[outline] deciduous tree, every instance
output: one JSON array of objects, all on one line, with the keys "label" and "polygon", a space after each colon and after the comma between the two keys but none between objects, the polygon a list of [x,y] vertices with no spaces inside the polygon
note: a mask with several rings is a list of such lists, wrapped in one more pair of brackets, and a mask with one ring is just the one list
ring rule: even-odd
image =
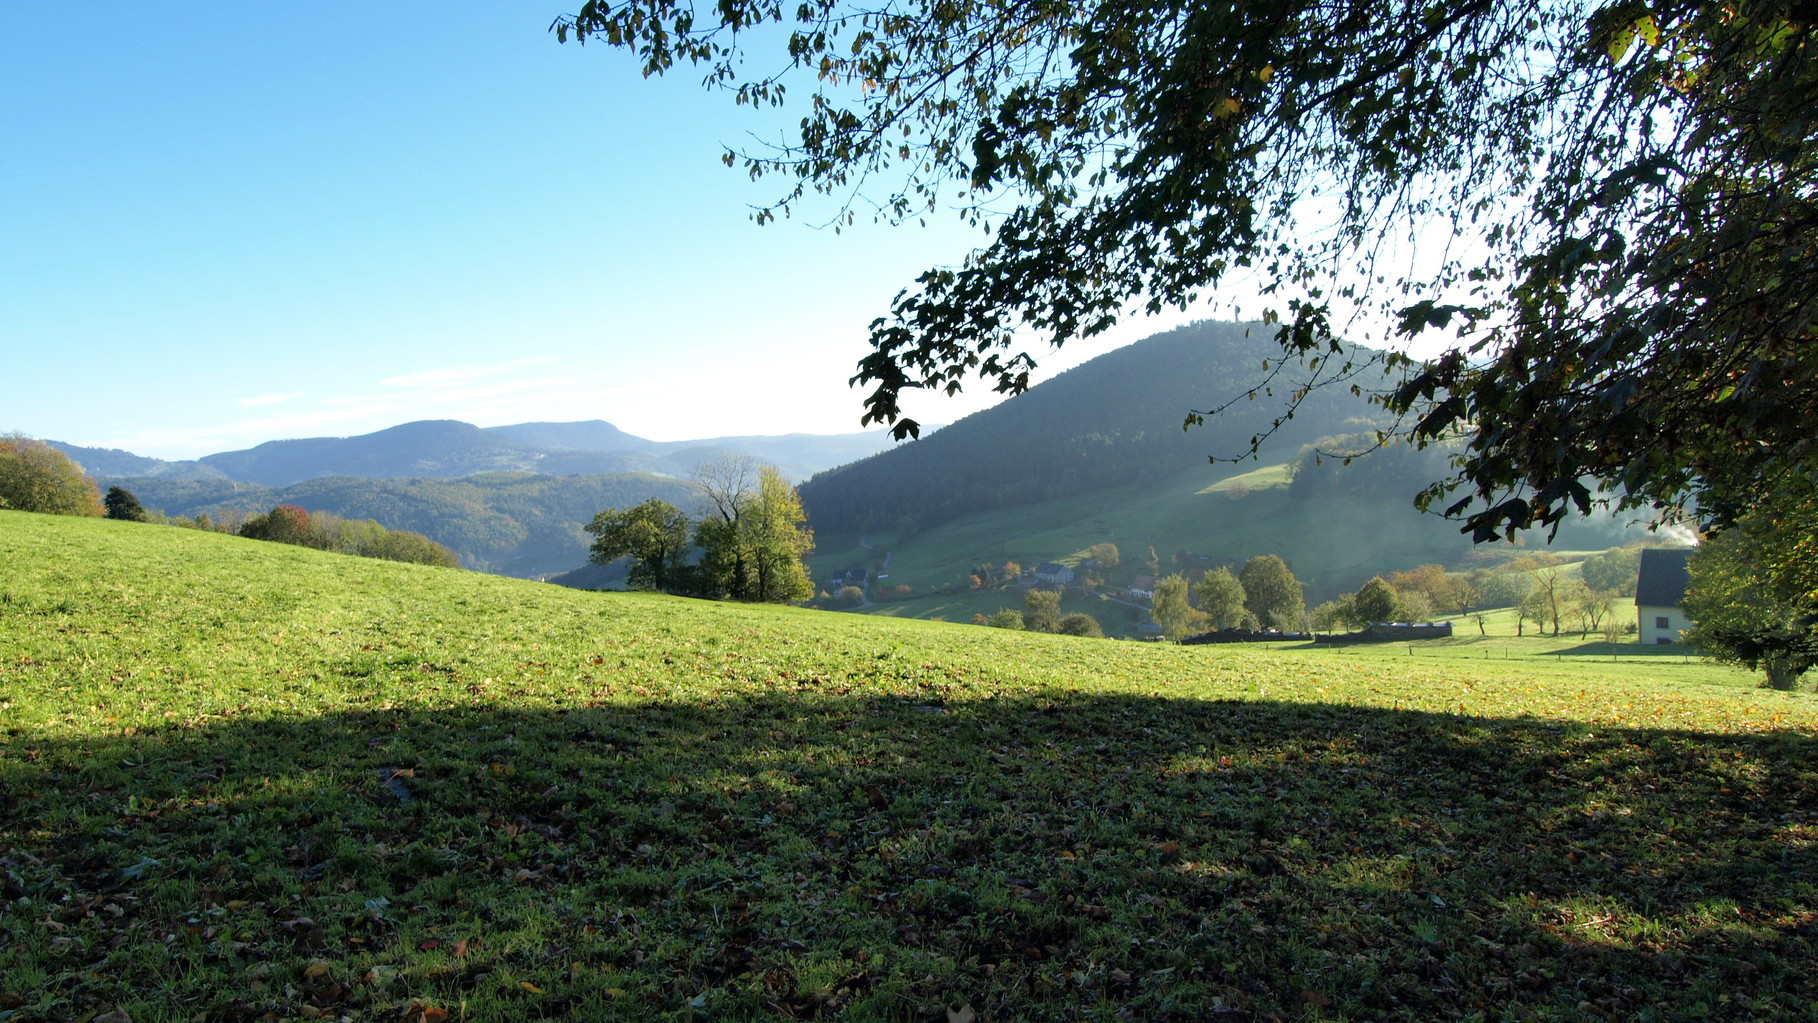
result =
[{"label": "deciduous tree", "polygon": [[1183,576],[1176,574],[1157,580],[1151,607],[1151,614],[1156,624],[1161,627],[1166,638],[1177,641],[1202,630],[1208,623],[1208,617],[1190,605],[1189,598],[1189,585]]},{"label": "deciduous tree", "polygon": [[326,533],[317,527],[309,511],[296,504],[275,506],[267,513],[248,516],[241,526],[239,535],[249,538],[326,550],[329,545]]},{"label": "deciduous tree", "polygon": [[805,600],[814,594],[805,561],[813,549],[813,534],[806,524],[806,514],[795,488],[773,466],[760,466],[756,497],[743,519],[743,532],[750,549],[753,588],[749,598],[757,602],[783,603]]},{"label": "deciduous tree", "polygon": [[1023,620],[1028,631],[1049,632],[1057,631],[1062,617],[1060,606],[1060,592],[1036,588],[1025,591],[1024,597]]},{"label": "deciduous tree", "polygon": [[600,511],[583,529],[595,537],[589,549],[589,561],[598,564],[606,564],[622,557],[630,557],[635,561],[627,578],[634,587],[664,591],[673,589],[680,580],[680,571],[690,544],[689,522],[685,514],[667,502],[652,498],[632,507]]},{"label": "deciduous tree", "polygon": [[709,513],[695,531],[695,543],[703,549],[700,572],[706,594],[744,601],[784,603],[809,599],[814,592],[804,561],[813,548],[813,535],[806,525],[806,516],[796,491],[773,466],[762,465],[742,455],[703,464],[694,474]]},{"label": "deciduous tree", "polygon": [[1193,590],[1199,609],[1208,616],[1210,626],[1215,629],[1228,629],[1241,627],[1249,615],[1245,602],[1245,591],[1242,584],[1227,567],[1220,566],[1204,575]]},{"label": "deciduous tree", "polygon": [[1399,602],[1396,590],[1385,580],[1379,576],[1368,580],[1352,597],[1352,615],[1355,622],[1361,625],[1377,622],[1390,622],[1398,619]]},{"label": "deciduous tree", "polygon": [[16,433],[0,436],[0,508],[51,514],[99,516],[103,511],[96,485],[69,456],[40,441]]},{"label": "deciduous tree", "polygon": [[1291,631],[1299,626],[1305,609],[1302,587],[1284,560],[1276,555],[1260,555],[1247,560],[1239,575],[1245,597],[1246,608],[1264,627]]},{"label": "deciduous tree", "polygon": [[1794,689],[1801,675],[1818,663],[1818,570],[1800,556],[1811,552],[1818,529],[1818,486],[1809,478],[1793,481],[1765,507],[1722,530],[1706,536],[1687,563],[1688,589],[1683,606],[1693,624],[1685,640],[1708,656],[1765,672],[1768,687]]},{"label": "deciduous tree", "polygon": [[1093,560],[1095,567],[1101,571],[1112,571],[1118,569],[1121,563],[1121,556],[1118,548],[1114,543],[1104,542],[1090,546],[1086,555]]},{"label": "deciduous tree", "polygon": [[103,499],[103,504],[107,518],[126,521],[145,522],[148,518],[148,514],[136,497],[130,490],[117,486],[110,486]]},{"label": "deciduous tree", "polygon": [[1590,589],[1624,597],[1635,597],[1638,576],[1640,555],[1639,547],[1624,547],[1612,548],[1586,558],[1581,565],[1581,577]]}]

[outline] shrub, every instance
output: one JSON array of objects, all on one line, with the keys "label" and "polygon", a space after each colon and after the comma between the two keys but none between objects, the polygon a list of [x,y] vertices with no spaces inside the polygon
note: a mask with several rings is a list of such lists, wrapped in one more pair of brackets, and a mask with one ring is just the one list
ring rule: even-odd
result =
[{"label": "shrub", "polygon": [[1055,630],[1059,634],[1092,638],[1104,638],[1104,632],[1099,622],[1091,615],[1081,612],[1066,614],[1059,621]]}]

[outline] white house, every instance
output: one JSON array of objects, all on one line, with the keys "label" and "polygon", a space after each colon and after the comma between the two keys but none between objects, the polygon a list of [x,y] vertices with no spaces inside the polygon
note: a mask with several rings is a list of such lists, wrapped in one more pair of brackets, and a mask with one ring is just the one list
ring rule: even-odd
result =
[{"label": "white house", "polygon": [[1059,563],[1043,563],[1034,570],[1034,576],[1038,583],[1063,586],[1071,582],[1074,578],[1074,573],[1072,569]]},{"label": "white house", "polygon": [[1640,644],[1666,644],[1679,642],[1681,631],[1689,628],[1691,624],[1681,606],[1687,587],[1686,563],[1692,549],[1651,548],[1640,551],[1640,565],[1636,596]]}]

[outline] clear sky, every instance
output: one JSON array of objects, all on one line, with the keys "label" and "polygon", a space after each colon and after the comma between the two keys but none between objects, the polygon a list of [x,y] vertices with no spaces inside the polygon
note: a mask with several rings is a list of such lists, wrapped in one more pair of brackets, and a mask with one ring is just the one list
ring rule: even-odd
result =
[{"label": "clear sky", "polygon": [[[0,366],[0,431],[181,459],[287,437],[354,435],[416,419],[455,418],[480,425],[601,418],[650,439],[857,430],[863,393],[847,388],[871,321],[923,268],[956,263],[980,238],[954,220],[922,229],[861,226],[837,235],[797,221],[753,226],[748,208],[778,195],[781,181],[753,183],[718,160],[723,146],[790,122],[701,89],[696,71],[647,82],[622,51],[557,43],[548,25],[575,0],[451,0],[439,3],[0,3]],[[1180,321],[1135,318],[1114,334],[1042,359],[1043,376]],[[983,388],[958,401],[926,397],[909,411],[926,422],[946,422],[991,403]]]}]

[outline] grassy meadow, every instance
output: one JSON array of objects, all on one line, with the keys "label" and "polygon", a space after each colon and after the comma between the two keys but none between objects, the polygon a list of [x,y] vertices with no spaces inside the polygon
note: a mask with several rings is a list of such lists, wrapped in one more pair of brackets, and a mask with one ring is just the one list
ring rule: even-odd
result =
[{"label": "grassy meadow", "polygon": [[[1214,564],[1239,565],[1252,556],[1275,553],[1285,558],[1306,589],[1310,606],[1356,588],[1372,576],[1432,562],[1451,564],[1473,548],[1455,522],[1414,510],[1409,493],[1328,500],[1297,500],[1290,494],[1287,464],[1247,464],[1202,466],[1157,481],[970,514],[907,535],[884,530],[862,537],[820,533],[812,560],[813,578],[821,581],[844,569],[874,566],[889,550],[888,585],[910,585],[918,597],[873,612],[905,617],[957,619],[965,583],[973,565],[1014,560],[1027,569],[1047,560],[1076,566],[1094,543],[1115,542],[1129,573],[1153,546],[1166,574],[1175,570],[1170,556],[1182,549],[1209,556]],[[1643,529],[1579,523],[1563,530],[1561,548],[1573,542],[1594,552],[1647,535]],[[986,601],[991,607],[1020,606],[1021,593]]]},{"label": "grassy meadow", "polygon": [[0,512],[0,1021],[690,1019],[1000,1020],[1759,1019],[1818,1016],[1818,697],[1762,691],[1747,674],[1659,655],[1609,658],[1563,646],[1526,658],[1463,642],[1429,653],[1398,647],[1260,650],[1079,640],[930,622],[580,591],[486,575],[370,561],[186,530]]}]

